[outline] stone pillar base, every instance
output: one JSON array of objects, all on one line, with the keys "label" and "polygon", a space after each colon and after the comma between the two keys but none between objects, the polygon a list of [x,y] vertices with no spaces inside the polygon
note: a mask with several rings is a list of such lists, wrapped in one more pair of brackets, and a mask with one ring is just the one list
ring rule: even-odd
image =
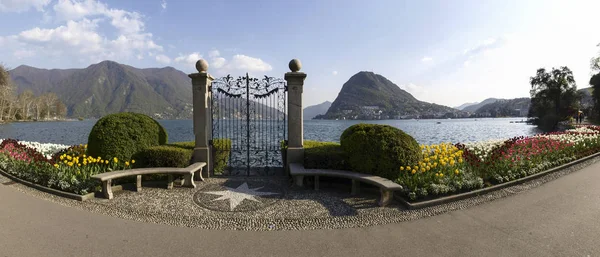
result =
[{"label": "stone pillar base", "polygon": [[[192,161],[193,163],[200,162],[206,162],[207,164],[206,168],[207,167],[211,167],[210,164],[211,164],[209,159],[210,149],[209,147],[197,147],[193,149]],[[210,169],[209,168],[203,169],[202,170],[203,173],[202,176],[195,176],[196,179],[199,179],[203,177],[209,177]]]},{"label": "stone pillar base", "polygon": [[286,159],[286,167],[288,167],[286,170],[288,175],[289,175],[289,164],[292,163],[298,163],[303,164],[304,162],[304,148],[302,147],[289,147],[287,148]]}]

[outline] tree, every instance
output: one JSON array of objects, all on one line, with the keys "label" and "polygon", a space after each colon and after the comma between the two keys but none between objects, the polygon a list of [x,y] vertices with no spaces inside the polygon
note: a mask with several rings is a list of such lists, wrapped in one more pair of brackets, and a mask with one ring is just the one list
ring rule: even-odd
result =
[{"label": "tree", "polygon": [[55,103],[56,116],[59,118],[63,118],[66,116],[67,112],[67,108],[61,101],[57,100]]},{"label": "tree", "polygon": [[555,130],[559,122],[566,120],[576,113],[579,96],[576,91],[576,84],[571,70],[567,67],[561,67],[559,68],[552,68],[552,71],[548,72],[543,68],[538,69],[535,76],[530,78],[531,90],[531,105],[528,116],[534,118],[534,123],[541,129],[545,131],[550,131]]},{"label": "tree", "polygon": [[45,119],[50,119],[52,113],[56,113],[55,105],[56,101],[60,101],[55,93],[50,92],[45,94],[40,97],[44,105],[45,111],[46,109],[46,114]]},{"label": "tree", "polygon": [[5,116],[5,111],[9,109],[12,103],[14,94],[14,87],[11,81],[10,76],[6,68],[0,63],[0,122],[8,117]]},{"label": "tree", "polygon": [[23,93],[19,94],[18,99],[19,107],[20,119],[25,120],[29,119],[30,117],[31,110],[33,103],[35,99],[33,92],[30,90],[25,90]]},{"label": "tree", "polygon": [[[592,58],[590,62],[590,67],[592,70],[593,71],[600,71],[600,52],[599,50],[598,56]],[[600,47],[600,43],[596,46]]]},{"label": "tree", "polygon": [[593,75],[590,80],[589,83],[592,87],[593,88],[592,93],[593,103],[594,101],[593,112],[594,112],[592,117],[595,121],[599,121],[600,119],[600,73]]}]

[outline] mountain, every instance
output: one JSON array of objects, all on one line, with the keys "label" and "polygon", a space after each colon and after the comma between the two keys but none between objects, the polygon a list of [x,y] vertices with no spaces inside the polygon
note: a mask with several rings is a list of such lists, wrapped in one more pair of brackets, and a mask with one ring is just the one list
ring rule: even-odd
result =
[{"label": "mountain", "polygon": [[531,98],[517,98],[515,99],[501,99],[484,105],[479,108],[475,111],[476,115],[480,116],[501,117],[515,117],[513,116],[522,117],[526,117],[531,104]]},{"label": "mountain", "polygon": [[468,106],[463,108],[462,110],[466,112],[475,113],[478,109],[487,104],[493,103],[498,101],[501,100],[505,100],[503,99],[490,98],[486,99],[481,102],[474,104]]},{"label": "mountain", "polygon": [[453,108],[455,109],[462,110],[467,107],[470,106],[477,104],[478,104],[478,102],[475,102],[471,103],[465,103],[459,106]]},{"label": "mountain", "polygon": [[332,104],[331,102],[327,101],[320,104],[309,106],[303,109],[303,119],[305,120],[309,120],[314,118],[318,115],[322,115],[326,113]]},{"label": "mountain", "polygon": [[140,69],[110,61],[104,61],[82,69],[40,69],[23,65],[9,71],[18,91],[31,90],[37,95],[47,92],[55,92],[67,107],[67,116],[74,117],[96,118],[111,113],[130,111],[144,113],[157,118],[190,118],[192,113],[192,95],[190,78],[184,73],[171,67],[160,68]]},{"label": "mountain", "polygon": [[424,118],[443,117],[447,115],[453,116],[461,111],[448,107],[424,102],[418,100],[409,93],[399,88],[398,86],[381,75],[371,72],[361,71],[350,78],[343,86],[337,97],[325,115],[320,115],[315,118],[322,119],[376,119],[393,118],[420,117]]}]

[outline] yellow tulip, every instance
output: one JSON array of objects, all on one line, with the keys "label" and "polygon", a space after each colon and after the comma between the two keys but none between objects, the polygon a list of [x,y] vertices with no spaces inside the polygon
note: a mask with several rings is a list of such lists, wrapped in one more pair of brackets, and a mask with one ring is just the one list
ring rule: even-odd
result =
[{"label": "yellow tulip", "polygon": [[415,174],[416,172],[416,170],[412,170],[411,173],[411,174]]},{"label": "yellow tulip", "polygon": [[420,168],[416,165],[415,164],[414,169],[418,170]]},{"label": "yellow tulip", "polygon": [[443,177],[445,175],[442,173],[440,173],[440,177]]},{"label": "yellow tulip", "polygon": [[125,166],[129,166],[129,162],[126,161],[125,164]]},{"label": "yellow tulip", "polygon": [[59,168],[59,165],[58,164],[54,164],[55,169],[56,168]]},{"label": "yellow tulip", "polygon": [[404,169],[403,165],[402,167],[401,165],[400,170],[403,171]]},{"label": "yellow tulip", "polygon": [[68,155],[66,158],[68,159],[66,160],[72,160],[72,157]]},{"label": "yellow tulip", "polygon": [[131,161],[132,164],[135,164],[135,160],[133,158]]},{"label": "yellow tulip", "polygon": [[105,164],[108,164],[108,160],[105,160]]},{"label": "yellow tulip", "polygon": [[68,162],[67,165],[71,167],[72,165],[73,167],[73,163],[72,162]]},{"label": "yellow tulip", "polygon": [[118,158],[116,157],[114,157],[113,160],[115,163],[118,163]]},{"label": "yellow tulip", "polygon": [[421,170],[421,171],[423,174],[426,170],[426,168],[422,167]]},{"label": "yellow tulip", "polygon": [[457,175],[459,174],[459,170],[457,168],[455,171],[456,176]]},{"label": "yellow tulip", "polygon": [[61,155],[60,158],[60,160],[63,160],[64,158],[65,157]]},{"label": "yellow tulip", "polygon": [[79,168],[81,165],[82,164],[78,164]]},{"label": "yellow tulip", "polygon": [[408,166],[407,165],[406,170],[411,170],[411,168],[412,167]]}]

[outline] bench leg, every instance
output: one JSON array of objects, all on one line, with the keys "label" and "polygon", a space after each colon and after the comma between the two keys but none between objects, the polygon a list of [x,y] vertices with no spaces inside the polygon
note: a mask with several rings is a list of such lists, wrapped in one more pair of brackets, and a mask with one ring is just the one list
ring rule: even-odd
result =
[{"label": "bench leg", "polygon": [[379,206],[383,207],[386,206],[392,201],[393,197],[393,191],[389,190],[380,189],[381,193],[381,198],[379,202]]},{"label": "bench leg", "polygon": [[187,187],[196,188],[196,186],[194,182],[194,173],[184,174],[184,182],[183,186]]},{"label": "bench leg", "polygon": [[294,177],[295,181],[295,184],[300,187],[304,186],[303,185],[303,182],[304,176],[296,176]]},{"label": "bench leg", "polygon": [[203,175],[202,174],[202,170],[204,169],[200,168],[199,171],[197,171],[195,175],[196,179],[198,179],[200,181],[204,181]]},{"label": "bench leg", "polygon": [[317,191],[319,190],[319,176],[317,175],[315,176],[314,177],[314,190]]},{"label": "bench leg", "polygon": [[174,182],[173,181],[173,176],[172,174],[168,174],[168,178],[167,189],[172,189],[173,187]]},{"label": "bench leg", "polygon": [[142,190],[142,175],[137,175],[136,178],[136,192],[141,192]]},{"label": "bench leg", "polygon": [[102,190],[105,198],[109,199],[113,199],[112,186],[112,180],[107,180],[102,182]]},{"label": "bench leg", "polygon": [[359,194],[360,190],[360,182],[357,180],[352,180],[352,188],[351,195],[355,195]]}]

